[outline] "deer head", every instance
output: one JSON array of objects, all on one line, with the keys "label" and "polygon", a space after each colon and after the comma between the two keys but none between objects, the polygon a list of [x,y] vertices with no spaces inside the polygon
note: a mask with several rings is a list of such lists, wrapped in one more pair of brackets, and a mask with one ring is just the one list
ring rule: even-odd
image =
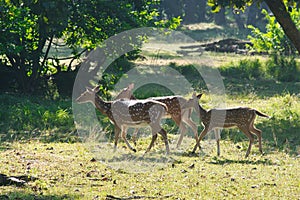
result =
[{"label": "deer head", "polygon": [[90,102],[94,104],[95,100],[95,96],[98,91],[99,93],[100,87],[101,86],[97,86],[92,89],[88,87],[86,87],[86,91],[81,94],[76,100],[77,103],[83,103]]},{"label": "deer head", "polygon": [[121,98],[128,99],[136,99],[133,95],[133,91],[132,91],[134,88],[134,83],[132,83],[128,85],[129,86],[125,88],[114,98],[117,99],[123,99]]},{"label": "deer head", "polygon": [[192,98],[188,99],[186,103],[182,106],[182,109],[186,109],[191,108],[191,107],[196,109],[196,112],[198,112],[199,106],[199,101],[202,95],[203,95],[202,93],[197,95],[196,95],[195,91],[192,96]]}]

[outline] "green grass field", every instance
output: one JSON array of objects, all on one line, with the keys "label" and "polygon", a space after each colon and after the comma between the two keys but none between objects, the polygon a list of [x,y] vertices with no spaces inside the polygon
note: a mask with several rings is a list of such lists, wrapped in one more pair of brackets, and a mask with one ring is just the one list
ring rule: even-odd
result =
[{"label": "green grass field", "polygon": [[[112,148],[111,133],[112,128],[107,120],[102,120],[108,139],[103,143],[82,143],[73,122],[72,103],[70,99],[63,99],[51,100],[43,97],[33,96],[24,96],[16,94],[0,94],[0,174],[5,174],[9,176],[17,176],[24,175],[37,178],[20,187],[15,185],[0,186],[0,199],[177,199],[300,199],[300,92],[300,82],[280,82],[269,76],[260,74],[258,78],[255,72],[265,72],[264,67],[258,69],[257,59],[263,65],[269,58],[265,56],[246,56],[222,53],[210,53],[204,52],[198,65],[218,69],[221,73],[226,91],[225,100],[228,107],[239,106],[248,106],[259,110],[269,115],[270,119],[257,117],[255,125],[263,131],[263,147],[264,155],[260,155],[256,140],[249,157],[244,159],[248,144],[247,138],[236,129],[227,129],[222,131],[221,148],[221,156],[217,157],[215,141],[211,135],[202,141],[203,150],[194,155],[189,153],[195,142],[190,132],[185,138],[182,147],[178,150],[172,148],[169,156],[165,156],[165,147],[160,136],[157,141],[154,148],[148,155],[142,156],[150,141],[150,134],[146,134],[140,137],[137,144],[137,153],[130,152],[123,141],[119,141],[119,150],[113,154]],[[192,84],[197,90],[206,92],[200,102],[207,109],[214,107],[212,100],[199,76],[195,74],[192,65],[184,61],[178,55],[165,51],[161,56],[157,56],[157,52],[152,53],[145,50],[144,55],[147,59],[143,61],[137,61],[136,64],[141,65],[151,64],[159,67],[168,66],[181,72]],[[177,129],[173,122],[167,121],[163,126],[167,130],[171,146],[174,147],[178,138]],[[136,95],[140,97],[152,96],[153,87],[149,86],[137,91]],[[199,119],[193,114],[193,120],[199,124]],[[158,95],[163,94],[163,90],[154,93]],[[199,133],[203,127],[199,125]]]}]

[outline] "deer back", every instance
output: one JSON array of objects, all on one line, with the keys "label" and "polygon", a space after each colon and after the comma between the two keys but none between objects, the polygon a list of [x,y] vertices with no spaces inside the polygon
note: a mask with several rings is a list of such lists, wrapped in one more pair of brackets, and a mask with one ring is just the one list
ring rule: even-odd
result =
[{"label": "deer back", "polygon": [[154,97],[150,99],[157,101],[158,101],[165,104],[168,108],[168,114],[173,115],[181,115],[183,109],[182,108],[185,103],[186,103],[186,99],[184,97],[180,96],[166,96],[164,97]]},{"label": "deer back", "polygon": [[209,110],[205,116],[200,116],[203,123],[206,124],[210,123],[215,127],[222,127],[226,128],[234,126],[244,125],[248,124],[253,121],[256,115],[255,112],[257,112],[253,109],[246,107],[236,107],[238,108],[218,109],[213,109]]},{"label": "deer back", "polygon": [[121,100],[117,100],[112,103],[112,111],[113,119],[117,124],[136,125],[147,123],[147,124],[152,123],[159,121],[164,114],[167,110],[167,106],[164,104],[160,102],[152,100],[131,100],[119,99]]}]

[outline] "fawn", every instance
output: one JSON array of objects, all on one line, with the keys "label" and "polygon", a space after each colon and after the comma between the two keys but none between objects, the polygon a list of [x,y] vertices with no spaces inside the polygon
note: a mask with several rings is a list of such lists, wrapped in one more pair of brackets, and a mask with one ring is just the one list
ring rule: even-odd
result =
[{"label": "fawn", "polygon": [[126,138],[126,133],[128,127],[150,126],[152,131],[152,139],[150,144],[145,153],[149,152],[153,145],[157,137],[157,133],[161,134],[164,140],[167,154],[169,153],[169,146],[166,131],[161,127],[160,123],[161,119],[167,111],[167,106],[160,102],[152,100],[129,100],[121,99],[113,101],[106,101],[102,100],[100,96],[96,94],[99,90],[99,85],[94,88],[86,88],[86,91],[81,94],[76,100],[77,103],[83,103],[90,102],[103,114],[109,117],[110,121],[114,124],[115,141],[114,142],[114,150],[116,150],[119,137],[120,133],[122,138],[125,142],[129,149],[135,152],[137,151],[129,143]]},{"label": "fawn", "polygon": [[[152,97],[147,99],[149,100],[153,100],[158,101],[165,104],[167,106],[168,110],[166,114],[163,118],[170,118],[176,123],[179,128],[180,134],[180,136],[177,143],[177,147],[178,149],[182,141],[184,135],[187,131],[185,124],[189,126],[192,130],[194,134],[196,141],[198,141],[198,137],[197,126],[190,118],[193,106],[187,107],[186,109],[182,109],[182,105],[186,105],[187,101],[184,97],[180,96],[165,96],[161,97]],[[136,99],[132,91],[134,87],[134,83],[131,83],[128,87],[123,89],[117,96],[115,99],[125,98],[128,99]],[[136,128],[133,134],[133,139],[135,145],[136,143],[136,139],[138,131],[138,128]]]},{"label": "fawn", "polygon": [[[209,131],[214,130],[217,136],[217,131],[222,128],[238,127],[249,139],[249,145],[245,157],[247,157],[250,153],[253,141],[254,141],[252,132],[258,137],[259,145],[259,150],[263,155],[262,146],[262,131],[258,129],[254,126],[254,122],[256,115],[263,117],[269,118],[269,116],[254,109],[246,107],[242,107],[221,109],[217,109],[205,110],[199,103],[200,97],[201,99],[202,94],[197,95],[194,93],[191,99],[189,99],[187,103],[187,107],[193,105],[202,122],[204,128],[199,137],[194,147],[192,152],[194,153],[199,145],[200,148],[200,142]],[[219,142],[220,138],[218,136],[217,140],[218,156],[220,153],[219,148]]]}]

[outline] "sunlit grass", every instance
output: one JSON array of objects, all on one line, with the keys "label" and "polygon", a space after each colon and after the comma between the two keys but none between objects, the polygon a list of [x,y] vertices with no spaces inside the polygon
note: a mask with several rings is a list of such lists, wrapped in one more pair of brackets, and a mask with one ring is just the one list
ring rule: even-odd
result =
[{"label": "sunlit grass", "polygon": [[[178,137],[178,127],[170,120],[164,121],[163,127],[167,130],[171,148],[171,155],[165,155],[165,147],[160,135],[151,153],[143,155],[150,142],[150,131],[145,128],[139,136],[136,148],[138,152],[134,153],[130,151],[122,140],[118,143],[118,150],[113,152],[112,127],[107,119],[103,120],[106,127],[89,130],[93,143],[81,143],[74,126],[70,99],[54,101],[39,97],[24,96],[13,94],[1,94],[0,131],[0,172],[9,176],[20,175],[35,176],[38,180],[29,182],[24,187],[8,186],[0,186],[0,199],[8,197],[12,199],[104,199],[108,195],[119,197],[141,196],[156,199],[160,198],[181,199],[299,199],[300,189],[300,140],[299,136],[300,124],[300,108],[299,83],[287,82],[280,82],[270,79],[257,79],[251,76],[240,79],[239,75],[229,73],[223,75],[226,95],[224,99],[227,107],[245,106],[254,108],[265,113],[272,118],[268,119],[257,117],[255,122],[256,126],[263,131],[263,150],[266,155],[260,155],[256,140],[248,159],[244,158],[248,145],[248,139],[237,129],[227,129],[222,131],[221,148],[221,156],[217,157],[215,140],[213,134],[209,134],[201,143],[202,151],[198,150],[196,155],[188,154],[195,143],[191,130],[185,138],[180,149],[175,149]],[[170,66],[184,73],[187,79],[192,81],[196,85],[198,90],[206,93],[199,102],[207,109],[218,107],[212,100],[212,95],[207,92],[195,75],[192,63],[197,60],[197,65],[217,68],[221,67],[230,68],[242,59],[266,61],[267,57],[261,56],[251,57],[233,54],[213,53],[203,53],[199,59],[184,61],[176,54],[163,51],[162,56],[146,51],[146,60],[140,60],[135,64],[159,66]],[[107,132],[101,144],[97,143],[96,139],[100,131]],[[149,85],[149,90],[142,88],[140,92],[145,96],[154,93]],[[193,121],[200,123],[194,112]],[[199,133],[203,127],[199,125]],[[237,72],[228,70],[233,73]]]},{"label": "sunlit grass", "polygon": [[[9,149],[0,152],[2,165],[0,167],[1,173],[12,175],[21,175],[25,174],[36,177],[38,181],[30,182],[24,188],[17,188],[13,186],[1,186],[0,195],[6,194],[12,197],[18,197],[24,199],[31,199],[35,196],[50,196],[54,199],[91,199],[95,198],[104,199],[108,194],[121,197],[135,196],[144,196],[161,197],[171,195],[170,199],[211,198],[232,198],[236,197],[244,199],[258,198],[271,199],[272,197],[288,199],[297,199],[300,191],[300,178],[299,169],[300,159],[280,151],[274,150],[263,156],[259,155],[258,149],[254,147],[249,159],[244,159],[246,141],[235,144],[229,141],[221,141],[221,157],[216,157],[216,150],[212,148],[211,152],[204,149],[200,155],[194,155],[170,153],[173,160],[157,168],[138,173],[114,168],[94,160],[95,154],[88,150],[85,144],[77,143],[72,144],[60,143],[47,144],[36,142],[32,142],[24,144],[18,142],[8,145]],[[241,150],[236,146],[242,146]]]}]

